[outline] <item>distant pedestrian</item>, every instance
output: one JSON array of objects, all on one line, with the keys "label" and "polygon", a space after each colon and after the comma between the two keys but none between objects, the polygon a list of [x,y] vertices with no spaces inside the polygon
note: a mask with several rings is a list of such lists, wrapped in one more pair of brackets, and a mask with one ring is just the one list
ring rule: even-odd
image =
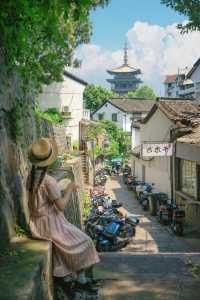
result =
[{"label": "distant pedestrian", "polygon": [[63,213],[67,203],[71,196],[72,191],[77,189],[76,183],[71,183],[68,187],[63,196],[62,195],[56,180],[47,174],[48,165],[50,165],[56,160],[58,152],[56,143],[52,140],[46,138],[42,138],[33,143],[29,148],[29,158],[33,165],[28,181],[30,220],[30,227],[33,237],[40,239],[48,240],[52,241],[53,247],[53,275],[57,277],[65,277],[76,272],[77,276],[77,281],[79,286],[89,286],[88,281],[85,275],[85,269],[99,262],[99,258],[93,243],[91,239],[84,233],[76,227],[67,221]]}]

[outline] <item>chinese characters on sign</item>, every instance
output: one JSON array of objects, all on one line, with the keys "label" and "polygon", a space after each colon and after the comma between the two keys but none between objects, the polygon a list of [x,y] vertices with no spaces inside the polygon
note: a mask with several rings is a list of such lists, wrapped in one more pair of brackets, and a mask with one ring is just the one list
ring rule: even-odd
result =
[{"label": "chinese characters on sign", "polygon": [[173,152],[173,144],[171,143],[158,143],[150,144],[144,143],[146,144],[142,144],[142,155],[143,157],[147,156],[147,157],[164,156],[172,156]]}]

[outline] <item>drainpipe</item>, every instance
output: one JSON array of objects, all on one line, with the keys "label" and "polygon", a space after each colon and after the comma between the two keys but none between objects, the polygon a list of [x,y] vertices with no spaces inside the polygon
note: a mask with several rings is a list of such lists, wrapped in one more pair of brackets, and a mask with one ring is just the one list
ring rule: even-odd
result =
[{"label": "drainpipe", "polygon": [[170,174],[171,190],[171,195],[172,203],[174,204],[176,203],[175,194],[175,165],[176,149],[176,141],[173,136],[173,132],[174,132],[176,128],[172,128],[171,130],[170,128],[170,143],[172,143],[173,147],[172,156],[170,158]]}]

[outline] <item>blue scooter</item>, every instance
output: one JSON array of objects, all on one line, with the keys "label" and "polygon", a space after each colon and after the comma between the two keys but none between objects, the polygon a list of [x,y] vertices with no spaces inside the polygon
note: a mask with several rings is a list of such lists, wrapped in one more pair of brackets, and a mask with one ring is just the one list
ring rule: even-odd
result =
[{"label": "blue scooter", "polygon": [[97,251],[101,252],[116,251],[126,246],[128,243],[130,239],[130,237],[122,238],[119,235],[120,226],[121,226],[120,222],[114,222],[110,224],[104,227],[105,226],[97,225],[95,226],[96,238],[95,236],[96,243],[96,247]]}]

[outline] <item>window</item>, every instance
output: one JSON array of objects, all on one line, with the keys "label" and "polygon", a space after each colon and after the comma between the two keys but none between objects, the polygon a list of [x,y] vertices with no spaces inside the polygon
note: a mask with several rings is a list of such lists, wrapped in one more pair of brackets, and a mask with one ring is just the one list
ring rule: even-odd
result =
[{"label": "window", "polygon": [[104,116],[104,113],[99,113],[98,116],[98,120],[103,120]]},{"label": "window", "polygon": [[113,122],[117,122],[117,113],[113,113],[112,116],[112,120]]},{"label": "window", "polygon": [[197,166],[195,161],[183,160],[182,158],[180,161],[180,190],[189,195],[190,196],[195,197],[193,198],[197,199]]},{"label": "window", "polygon": [[199,91],[200,89],[200,82],[196,82],[195,86],[197,91]]}]

